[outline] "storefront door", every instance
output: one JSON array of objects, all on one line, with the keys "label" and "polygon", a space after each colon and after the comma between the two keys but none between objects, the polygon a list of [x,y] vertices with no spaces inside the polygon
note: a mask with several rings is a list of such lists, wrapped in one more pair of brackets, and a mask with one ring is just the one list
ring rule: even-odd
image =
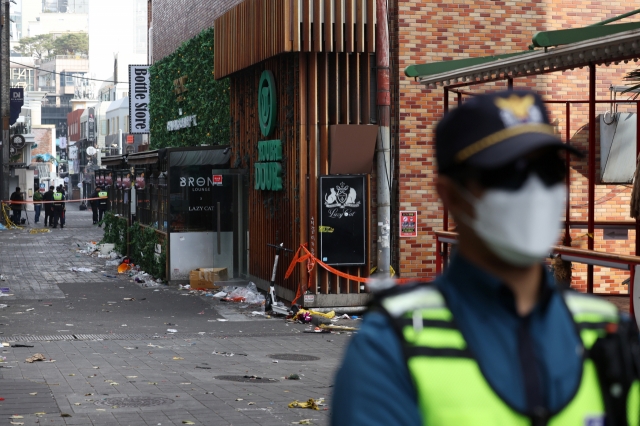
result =
[{"label": "storefront door", "polygon": [[213,254],[214,268],[226,268],[229,278],[238,278],[247,275],[247,233],[248,211],[247,207],[248,195],[248,180],[247,175],[236,171],[237,170],[213,170],[214,187],[212,187],[213,217],[214,225]]}]

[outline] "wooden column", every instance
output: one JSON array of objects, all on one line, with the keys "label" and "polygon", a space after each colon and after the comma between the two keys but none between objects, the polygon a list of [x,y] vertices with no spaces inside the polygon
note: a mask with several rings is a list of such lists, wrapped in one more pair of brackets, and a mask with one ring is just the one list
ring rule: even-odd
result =
[{"label": "wooden column", "polygon": [[[318,200],[317,190],[318,162],[318,53],[313,52],[308,54],[308,66],[307,73],[308,77],[307,86],[308,100],[307,98],[308,148],[308,153],[309,167],[308,172],[309,180],[308,189],[309,211],[309,249],[313,255],[318,255],[318,208],[317,204]],[[315,283],[315,275],[312,279],[312,283]]]},{"label": "wooden column", "polygon": [[[307,127],[307,56],[303,53],[299,53],[299,102],[298,106],[300,115],[299,134],[299,144],[300,148],[299,157],[299,179],[300,217],[299,228],[300,236],[300,241],[304,243],[309,241],[309,207],[307,202],[308,198],[308,164],[306,160],[308,156]],[[302,264],[299,268],[299,276],[300,284],[304,287],[308,281],[306,265]]]}]

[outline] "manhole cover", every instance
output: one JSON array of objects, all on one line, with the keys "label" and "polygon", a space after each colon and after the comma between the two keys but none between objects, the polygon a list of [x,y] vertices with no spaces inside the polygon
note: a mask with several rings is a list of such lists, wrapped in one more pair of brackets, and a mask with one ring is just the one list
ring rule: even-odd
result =
[{"label": "manhole cover", "polygon": [[216,376],[215,378],[219,380],[234,381],[238,382],[259,383],[271,383],[278,382],[278,379],[273,379],[256,376],[252,376],[244,375],[246,376],[236,375],[228,375],[224,376]]},{"label": "manhole cover", "polygon": [[95,402],[95,405],[112,407],[125,408],[148,407],[172,404],[174,402],[172,399],[160,397],[109,397]]},{"label": "manhole cover", "polygon": [[284,354],[274,354],[266,355],[270,358],[279,360],[296,361],[311,361],[320,360],[320,358],[315,356],[300,354],[295,354],[288,353]]}]

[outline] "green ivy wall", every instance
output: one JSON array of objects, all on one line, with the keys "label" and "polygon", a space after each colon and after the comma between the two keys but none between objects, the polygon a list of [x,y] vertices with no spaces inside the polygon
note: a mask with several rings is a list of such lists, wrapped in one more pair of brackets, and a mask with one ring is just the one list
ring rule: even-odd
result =
[{"label": "green ivy wall", "polygon": [[[185,43],[172,54],[153,64],[150,68],[151,85],[150,90],[151,133],[150,137],[151,149],[204,145],[229,145],[230,127],[229,90],[229,78],[218,81],[214,79],[214,31],[211,27]],[[167,131],[167,122],[191,115],[197,115],[197,126],[174,131]],[[185,99],[179,102],[174,89],[174,80],[185,76],[187,77],[185,86],[187,90],[182,95]],[[182,116],[178,113],[182,108]]]}]

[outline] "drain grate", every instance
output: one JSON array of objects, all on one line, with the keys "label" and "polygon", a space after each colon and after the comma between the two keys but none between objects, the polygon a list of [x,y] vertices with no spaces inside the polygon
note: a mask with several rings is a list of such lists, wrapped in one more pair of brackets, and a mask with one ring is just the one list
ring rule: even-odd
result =
[{"label": "drain grate", "polygon": [[246,376],[236,375],[223,375],[221,376],[215,376],[216,379],[221,380],[240,382],[251,383],[271,383],[278,382],[278,379],[273,379],[255,376],[251,376],[245,375]]},{"label": "drain grate", "polygon": [[93,404],[100,406],[106,406],[114,408],[131,408],[148,407],[173,404],[174,400],[168,398],[158,397],[109,397],[96,402]]},{"label": "drain grate", "polygon": [[313,361],[320,360],[320,358],[315,356],[300,354],[284,353],[286,354],[271,354],[266,356],[273,359],[281,360],[294,361]]}]

